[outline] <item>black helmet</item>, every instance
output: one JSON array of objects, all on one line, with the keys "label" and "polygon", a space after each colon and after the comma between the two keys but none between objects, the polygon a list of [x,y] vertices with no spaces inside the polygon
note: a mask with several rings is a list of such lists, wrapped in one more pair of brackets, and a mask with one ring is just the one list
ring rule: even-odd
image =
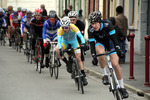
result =
[{"label": "black helmet", "polygon": [[52,10],[50,10],[49,13],[49,18],[57,18],[56,11]]},{"label": "black helmet", "polygon": [[102,15],[100,11],[97,11],[93,12],[89,14],[89,19],[90,23],[96,22],[100,22],[101,21]]},{"label": "black helmet", "polygon": [[28,18],[31,18],[32,17],[32,13],[29,9],[26,14],[27,19]]}]

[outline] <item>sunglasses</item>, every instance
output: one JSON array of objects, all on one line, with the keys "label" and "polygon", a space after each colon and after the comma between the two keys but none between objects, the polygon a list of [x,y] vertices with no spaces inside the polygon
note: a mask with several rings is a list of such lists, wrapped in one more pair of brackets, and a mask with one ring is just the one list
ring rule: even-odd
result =
[{"label": "sunglasses", "polygon": [[68,29],[70,27],[61,27],[64,29]]},{"label": "sunglasses", "polygon": [[74,21],[77,20],[75,19],[77,18],[73,18],[69,20]]},{"label": "sunglasses", "polygon": [[49,18],[50,21],[55,21],[57,19],[55,18]]}]

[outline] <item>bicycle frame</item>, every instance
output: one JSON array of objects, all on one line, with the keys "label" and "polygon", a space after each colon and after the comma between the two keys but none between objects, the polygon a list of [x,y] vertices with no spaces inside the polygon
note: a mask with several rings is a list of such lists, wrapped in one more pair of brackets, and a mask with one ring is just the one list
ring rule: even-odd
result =
[{"label": "bicycle frame", "polygon": [[56,53],[55,50],[55,48],[58,42],[50,42],[51,46],[50,51],[52,54],[53,55],[49,55],[52,57],[51,61],[52,59],[51,63],[51,67],[54,67],[54,60],[55,62],[54,57],[54,53]]},{"label": "bicycle frame", "polygon": [[[116,84],[117,84],[117,87],[116,88],[120,88],[120,86],[117,79],[115,72],[113,68],[110,60],[110,56],[108,55],[106,55],[107,63],[109,71],[108,72],[111,85],[112,83],[113,85],[112,79],[111,70],[113,72]],[[112,84],[111,88],[112,86],[112,92],[115,88]]]}]

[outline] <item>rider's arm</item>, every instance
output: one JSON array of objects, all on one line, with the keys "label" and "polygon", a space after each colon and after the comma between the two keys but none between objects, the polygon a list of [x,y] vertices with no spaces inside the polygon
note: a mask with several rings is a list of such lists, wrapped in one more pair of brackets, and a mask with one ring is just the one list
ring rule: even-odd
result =
[{"label": "rider's arm", "polygon": [[95,39],[93,35],[94,33],[92,32],[94,32],[92,27],[91,29],[91,25],[88,30],[88,34],[90,46],[91,48],[91,55],[94,55],[92,54],[96,55],[95,46]]},{"label": "rider's arm", "polygon": [[79,30],[78,32],[76,32],[77,35],[80,39],[82,44],[85,43],[85,40],[83,36]]},{"label": "rider's arm", "polygon": [[110,38],[112,40],[115,47],[119,45],[118,42],[115,29],[114,28],[112,24],[110,22],[108,27]]},{"label": "rider's arm", "polygon": [[24,19],[22,19],[21,22],[21,34],[23,35],[25,24]]},{"label": "rider's arm", "polygon": [[59,49],[62,49],[62,47],[61,43],[63,31],[61,27],[60,27],[57,32],[57,36],[58,46]]},{"label": "rider's arm", "polygon": [[14,27],[13,26],[13,21],[12,16],[11,14],[9,18],[10,20],[10,26]]},{"label": "rider's arm", "polygon": [[47,26],[46,22],[44,22],[42,34],[43,42],[46,43],[47,42],[46,39],[46,34]]}]

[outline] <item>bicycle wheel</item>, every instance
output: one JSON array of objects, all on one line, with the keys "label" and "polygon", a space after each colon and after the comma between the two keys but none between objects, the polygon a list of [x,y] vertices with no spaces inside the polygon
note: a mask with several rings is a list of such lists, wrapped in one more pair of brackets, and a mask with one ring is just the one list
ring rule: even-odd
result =
[{"label": "bicycle wheel", "polygon": [[78,90],[80,90],[81,87],[81,91],[83,95],[84,93],[83,84],[82,79],[83,75],[81,74],[77,60],[78,59],[73,59],[73,65],[71,66],[74,66],[75,70],[75,82],[77,85]]},{"label": "bicycle wheel", "polygon": [[49,67],[49,71],[51,78],[53,76],[53,72],[52,61],[52,56],[51,58],[52,52],[50,52],[49,57],[49,61],[50,63]]},{"label": "bicycle wheel", "polygon": [[58,59],[55,51],[54,53],[54,70],[55,78],[58,79],[59,69],[58,64],[58,62],[59,64]]},{"label": "bicycle wheel", "polygon": [[41,73],[43,61],[42,56],[42,49],[40,45],[38,46],[39,52],[39,65],[40,63],[39,69],[39,73]]},{"label": "bicycle wheel", "polygon": [[39,50],[38,52],[37,48],[35,48],[35,55],[36,67],[36,71],[38,71],[38,67],[39,61],[38,62]]},{"label": "bicycle wheel", "polygon": [[113,70],[110,71],[112,78],[112,85],[114,88],[114,90],[112,91],[114,95],[115,98],[116,96],[116,100],[121,100],[121,95],[120,97],[119,92],[117,86],[116,80],[114,75]]}]

